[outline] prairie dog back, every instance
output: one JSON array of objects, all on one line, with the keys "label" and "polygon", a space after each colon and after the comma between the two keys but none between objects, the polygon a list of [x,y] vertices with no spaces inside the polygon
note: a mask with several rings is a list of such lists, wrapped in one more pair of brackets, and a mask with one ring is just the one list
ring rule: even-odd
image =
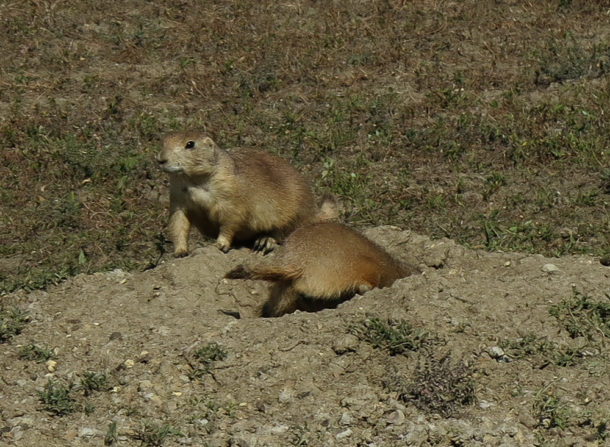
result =
[{"label": "prairie dog back", "polygon": [[285,160],[263,151],[243,149],[224,150],[218,147],[211,138],[198,131],[188,131],[168,134],[163,139],[163,147],[156,158],[162,170],[168,173],[170,178],[170,214],[169,233],[174,246],[174,256],[185,256],[188,252],[188,235],[191,225],[195,225],[204,235],[217,238],[216,244],[222,251],[228,251],[234,240],[244,241],[256,238],[255,248],[270,249],[276,239],[282,239],[298,226],[316,219],[316,209],[311,189],[303,177]]},{"label": "prairie dog back", "polygon": [[274,282],[269,299],[263,308],[263,316],[277,316],[297,310],[317,310],[324,307],[329,307],[358,293],[363,293],[373,288],[390,286],[395,280],[415,273],[417,269],[399,262],[379,246],[356,231],[336,222],[320,222],[299,227],[286,240],[284,246],[280,247],[274,259],[251,266],[240,265],[227,274],[226,278],[243,279],[260,279]]}]

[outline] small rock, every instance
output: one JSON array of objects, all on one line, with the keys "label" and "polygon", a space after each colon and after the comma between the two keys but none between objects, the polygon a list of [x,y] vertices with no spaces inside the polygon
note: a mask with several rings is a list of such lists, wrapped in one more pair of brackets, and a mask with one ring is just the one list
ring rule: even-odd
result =
[{"label": "small rock", "polygon": [[92,437],[97,435],[98,431],[95,429],[87,427],[81,427],[78,432],[78,436],[82,438],[85,437]]},{"label": "small rock", "polygon": [[293,391],[289,389],[285,388],[280,393],[278,400],[281,403],[287,403],[293,400]]},{"label": "small rock", "polygon": [[506,357],[505,353],[502,348],[498,346],[494,346],[487,349],[487,353],[489,354],[491,358],[501,361],[505,359]]},{"label": "small rock", "polygon": [[353,431],[349,428],[341,432],[336,435],[336,439],[343,439],[348,437],[352,435],[353,433]]},{"label": "small rock", "polygon": [[559,268],[555,265],[551,263],[546,263],[548,264],[544,264],[541,269],[542,269],[543,272],[551,274],[555,273],[559,273]]},{"label": "small rock", "polygon": [[138,385],[138,391],[140,392],[144,392],[148,391],[152,389],[152,382],[149,380],[142,380],[144,381],[140,381]]},{"label": "small rock", "polygon": [[133,367],[135,363],[134,360],[128,359],[124,361],[123,365],[127,368],[131,368]]},{"label": "small rock", "polygon": [[49,372],[55,372],[57,364],[57,362],[53,360],[49,360],[45,363]]},{"label": "small rock", "polygon": [[333,351],[338,355],[344,354],[348,352],[355,352],[358,346],[359,340],[357,336],[350,334],[346,334],[348,335],[343,336],[336,340],[332,347]]},{"label": "small rock", "polygon": [[400,410],[395,410],[390,413],[387,417],[387,421],[389,424],[398,425],[402,425],[405,421],[405,417],[404,413]]},{"label": "small rock", "polygon": [[119,333],[118,331],[116,332],[112,332],[109,337],[109,340],[113,341],[114,340],[120,340],[122,339],[122,335],[120,331]]},{"label": "small rock", "polygon": [[271,432],[274,434],[282,434],[288,431],[290,427],[286,425],[282,424],[278,425],[276,425],[271,428]]},{"label": "small rock", "polygon": [[352,424],[352,418],[348,412],[343,412],[339,422],[340,425],[344,425],[348,426]]},{"label": "small rock", "polygon": [[485,409],[489,408],[495,405],[493,402],[489,402],[485,400],[480,400],[479,405],[480,408]]}]

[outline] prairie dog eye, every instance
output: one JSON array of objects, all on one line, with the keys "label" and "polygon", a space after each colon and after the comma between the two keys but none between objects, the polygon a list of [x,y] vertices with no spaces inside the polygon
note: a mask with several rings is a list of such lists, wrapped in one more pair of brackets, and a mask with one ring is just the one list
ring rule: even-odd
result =
[{"label": "prairie dog eye", "polygon": [[187,149],[191,149],[195,147],[195,142],[191,140],[189,141],[185,144],[185,148]]}]

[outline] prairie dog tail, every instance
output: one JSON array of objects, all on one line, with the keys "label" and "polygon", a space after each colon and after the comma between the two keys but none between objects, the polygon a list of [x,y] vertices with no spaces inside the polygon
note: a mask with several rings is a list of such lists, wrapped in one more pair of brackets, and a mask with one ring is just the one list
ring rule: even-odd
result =
[{"label": "prairie dog tail", "polygon": [[291,281],[300,277],[302,273],[302,269],[300,269],[288,266],[281,266],[266,264],[261,264],[250,267],[242,264],[236,267],[227,273],[226,273],[225,278],[230,279],[249,279],[270,281],[274,282],[281,281]]},{"label": "prairie dog tail", "polygon": [[333,221],[338,220],[339,217],[340,205],[336,198],[329,194],[324,194],[321,205],[319,210],[315,217],[315,222],[320,222]]}]

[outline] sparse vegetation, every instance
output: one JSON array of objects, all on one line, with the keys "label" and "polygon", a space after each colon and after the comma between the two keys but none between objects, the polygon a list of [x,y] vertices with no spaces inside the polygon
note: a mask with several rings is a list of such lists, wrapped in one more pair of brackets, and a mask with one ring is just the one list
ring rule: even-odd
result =
[{"label": "sparse vegetation", "polygon": [[64,416],[75,411],[76,407],[76,400],[71,396],[72,389],[72,385],[67,385],[57,382],[52,379],[49,379],[46,384],[43,391],[39,393],[39,398],[45,410],[57,416]]},{"label": "sparse vegetation", "polygon": [[17,308],[7,309],[0,307],[0,343],[5,342],[9,340],[20,333],[25,326],[28,319],[27,313]]},{"label": "sparse vegetation", "polygon": [[89,371],[86,371],[80,374],[80,378],[79,387],[85,396],[89,396],[92,392],[97,391],[106,391],[110,389],[109,381],[107,376],[105,373]]},{"label": "sparse vegetation", "polygon": [[475,383],[473,378],[474,368],[463,361],[453,362],[450,353],[437,357],[430,353],[419,356],[417,367],[410,378],[396,371],[389,375],[386,381],[386,386],[392,391],[398,393],[400,399],[406,402],[411,403],[421,410],[432,413],[437,413],[445,417],[455,416],[464,406],[472,405],[475,401]]},{"label": "sparse vegetation", "polygon": [[408,322],[403,320],[397,321],[389,320],[385,321],[378,318],[370,318],[348,327],[349,331],[376,348],[387,350],[390,355],[405,354],[423,348],[439,341],[428,332],[422,329],[415,330]]},{"label": "sparse vegetation", "polygon": [[26,360],[35,361],[38,363],[42,363],[48,360],[55,358],[55,354],[53,350],[47,347],[42,346],[35,344],[29,344],[22,347],[19,351],[19,358]]},{"label": "sparse vegetation", "polygon": [[555,317],[571,337],[585,337],[590,340],[610,337],[610,293],[606,293],[606,301],[593,301],[591,297],[574,290],[572,298],[564,299],[559,303],[551,307],[549,311],[551,315]]},{"label": "sparse vegetation", "polygon": [[113,420],[109,425],[106,433],[104,437],[104,445],[106,446],[110,446],[114,445],[118,442],[117,423]]},{"label": "sparse vegetation", "polygon": [[210,370],[214,362],[224,360],[228,354],[222,347],[216,343],[212,342],[194,351],[192,355],[192,361],[189,361],[191,368],[191,378],[200,378],[204,375],[210,372]]},{"label": "sparse vegetation", "polygon": [[142,447],[159,447],[163,446],[170,436],[184,436],[179,430],[166,423],[161,424],[151,423],[145,423],[143,427],[134,435],[135,439],[139,440]]}]

